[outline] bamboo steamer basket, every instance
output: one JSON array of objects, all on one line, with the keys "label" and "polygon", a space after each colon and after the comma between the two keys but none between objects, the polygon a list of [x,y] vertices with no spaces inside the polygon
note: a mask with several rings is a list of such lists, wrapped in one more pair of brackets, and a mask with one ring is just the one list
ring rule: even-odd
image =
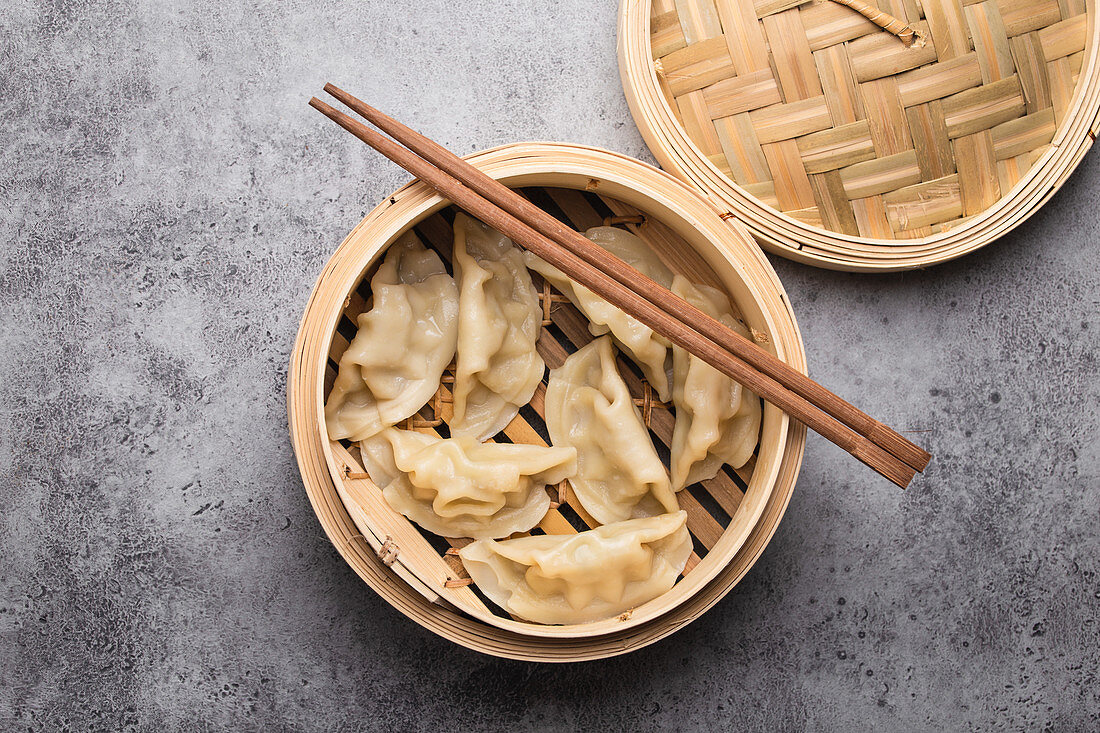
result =
[{"label": "bamboo steamer basket", "polygon": [[[291,435],[306,489],[318,518],[334,545],[359,576],[399,611],[436,634],[479,652],[510,658],[541,661],[579,661],[621,654],[657,641],[698,617],[731,590],[752,566],[772,536],[790,498],[803,455],[806,429],[766,402],[759,450],[745,467],[679,493],[696,549],[686,571],[670,592],[615,619],[573,626],[545,626],[510,618],[477,595],[450,546],[462,543],[432,536],[389,509],[379,489],[366,476],[354,445],[328,440],[322,411],[338,360],[354,331],[354,316],[370,307],[369,280],[389,244],[412,226],[423,241],[449,260],[449,203],[416,180],[402,188],[364,218],[339,247],[322,272],[307,307],[293,352],[288,387],[288,407]],[[744,226],[725,219],[709,202],[674,177],[628,157],[596,149],[564,144],[531,143],[505,146],[470,156],[471,162],[495,178],[522,189],[536,203],[581,229],[607,222],[625,225],[647,241],[672,269],[725,290],[760,344],[804,372],[806,356],[792,311],[776,275]],[[546,288],[542,297],[551,322],[540,337],[539,349],[549,366],[557,366],[572,349],[591,339],[582,316]],[[673,419],[627,364],[619,364],[658,444],[668,443]],[[570,534],[590,523],[569,491],[563,491],[539,531]],[[540,442],[542,387],[531,403],[504,432],[514,442]],[[406,426],[431,432],[450,417],[447,378],[434,399]]]},{"label": "bamboo steamer basket", "polygon": [[618,48],[622,79],[632,113],[653,154],[666,169],[701,189],[717,206],[747,224],[763,247],[784,257],[836,270],[891,271],[922,267],[953,259],[986,245],[1022,223],[1056,192],[1093,144],[1100,114],[1095,0],[878,0],[877,7],[914,27],[926,41],[909,46],[835,0],[812,0],[793,8],[791,0],[621,0]]}]

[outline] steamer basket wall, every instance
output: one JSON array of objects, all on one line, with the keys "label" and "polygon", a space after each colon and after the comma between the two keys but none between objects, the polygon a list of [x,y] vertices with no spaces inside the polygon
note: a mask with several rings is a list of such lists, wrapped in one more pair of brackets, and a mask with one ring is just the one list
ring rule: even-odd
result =
[{"label": "steamer basket wall", "polygon": [[[804,445],[804,429],[767,404],[759,453],[745,471],[726,473],[700,487],[680,493],[699,556],[672,591],[616,619],[575,626],[546,626],[515,620],[484,604],[473,590],[460,584],[465,571],[440,538],[425,534],[399,515],[381,527],[372,519],[388,511],[378,489],[363,475],[354,447],[328,440],[323,424],[323,403],[333,376],[334,359],[346,344],[354,314],[369,305],[369,277],[386,246],[411,226],[446,257],[448,237],[445,202],[419,182],[402,189],[367,216],[344,241],[321,274],[303,319],[291,366],[288,404],[292,436],[307,491],[325,531],[355,571],[395,608],[432,631],[465,646],[499,656],[548,661],[591,659],[626,652],[657,640],[695,618],[728,592],[744,576],[772,535],[793,490]],[[552,144],[522,144],[491,150],[471,157],[475,164],[513,187],[521,187],[538,203],[581,229],[602,223],[607,216],[624,223],[641,213],[645,224],[628,223],[676,270],[727,290],[746,321],[774,353],[805,371],[804,349],[785,295],[769,264],[743,228],[722,219],[706,201],[671,176],[626,157],[589,148]],[[568,304],[555,304],[553,324],[545,330],[539,347],[550,365],[589,336]],[[505,433],[514,439],[538,441],[537,395],[533,412],[526,409]],[[671,414],[652,406],[650,428],[659,441],[671,431]],[[421,411],[422,426],[448,417],[448,404],[441,400]],[[644,385],[623,369],[634,396],[644,400]]]}]

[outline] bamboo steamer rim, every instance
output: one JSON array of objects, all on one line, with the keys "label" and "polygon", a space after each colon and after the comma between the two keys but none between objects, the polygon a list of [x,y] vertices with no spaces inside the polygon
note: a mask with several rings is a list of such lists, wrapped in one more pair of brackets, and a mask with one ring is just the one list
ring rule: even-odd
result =
[{"label": "bamboo steamer rim", "polygon": [[[427,596],[448,595],[448,601],[476,618],[503,629],[536,636],[563,637],[595,636],[644,624],[694,594],[726,564],[746,538],[762,512],[780,466],[789,417],[773,405],[765,404],[758,458],[742,502],[716,545],[689,575],[661,597],[632,610],[628,616],[576,625],[543,625],[503,618],[487,609],[466,589],[440,587],[450,574],[437,564],[435,574],[419,573],[410,566],[416,564],[424,571],[431,572],[430,564],[413,561],[408,568],[399,563],[392,566],[406,581],[423,588]],[[619,198],[628,198],[643,190],[657,194],[647,199],[651,208],[661,207],[660,215],[684,217],[693,235],[707,218],[722,233],[741,250],[758,251],[747,232],[726,228],[710,207],[700,200],[702,216],[698,217],[678,199],[662,206],[660,187],[670,183],[679,188],[683,185],[662,173],[651,181],[642,176],[629,180],[637,189],[625,190],[615,176],[620,164],[616,160],[609,168],[599,155],[583,154],[572,160],[568,155],[555,157],[554,169],[535,174],[559,181],[560,176],[569,176],[576,184],[599,190]],[[328,286],[328,306],[319,325],[322,333],[332,335],[341,314],[336,304],[344,304],[372,261],[383,255],[386,246],[401,233],[396,228],[377,231],[378,237],[370,237],[373,247],[355,248],[356,256],[343,263]],[[749,325],[769,334],[778,328],[767,308],[760,308],[755,292],[736,300]],[[423,185],[418,196],[408,196],[409,212],[414,220],[447,204],[443,199]],[[346,456],[338,454],[332,443],[322,440],[330,472],[338,487],[346,489],[341,480],[349,465]],[[361,532],[380,539],[387,536],[369,512],[350,511]],[[317,357],[321,369],[327,359],[330,341],[323,339]],[[406,542],[419,543],[418,533],[409,533],[398,543],[409,549]],[[521,181],[531,173],[502,173],[511,182]],[[315,409],[323,416],[324,395],[319,393]],[[720,254],[728,260],[743,255],[729,251]],[[409,524],[403,518],[393,517],[402,529]],[[327,436],[322,417],[321,436]],[[344,496],[345,502],[356,502],[352,496]],[[387,506],[378,506],[378,511],[386,511]],[[746,273],[737,273],[743,282]]]},{"label": "bamboo steamer rim", "polygon": [[[955,259],[987,245],[1023,223],[1058,191],[1091,147],[1100,126],[1100,62],[1097,51],[1100,46],[1100,27],[1095,21],[1099,0],[1085,0],[1088,29],[1082,68],[1067,116],[1058,126],[1048,150],[1040,156],[1018,182],[993,205],[944,232],[918,239],[890,240],[848,235],[804,223],[755,198],[725,175],[702,153],[681,125],[661,90],[651,44],[651,10],[654,0],[621,0],[618,27],[618,55],[622,82],[631,112],[650,150],[664,168],[701,190],[716,206],[741,220],[765,249],[789,259],[829,269],[868,272],[887,272],[921,268]],[[724,0],[728,3],[752,3],[752,0]]]},{"label": "bamboo steamer rim", "polygon": [[[365,537],[351,517],[333,481],[335,466],[323,432],[323,368],[335,324],[329,284],[336,278],[346,278],[348,267],[367,268],[357,250],[364,237],[382,237],[387,244],[413,223],[446,204],[419,181],[406,185],[364,218],[340,246],[322,272],[305,311],[292,355],[288,389],[288,411],[292,440],[309,498],[325,531],[352,568],[391,605],[429,630],[471,649],[498,656],[539,661],[576,661],[620,654],[654,642],[696,618],[729,591],[750,568],[774,532],[791,495],[804,449],[805,429],[793,422],[786,428],[770,489],[730,561],[716,569],[709,581],[667,611],[639,623],[619,627],[594,636],[531,635],[490,625],[431,602],[417,583],[399,581],[377,555],[379,537]],[[805,371],[805,355],[797,325],[776,275],[745,229],[730,229],[703,199],[669,175],[625,156],[593,148],[551,143],[527,143],[497,148],[470,156],[471,161],[493,176],[528,185],[563,185],[563,170],[585,171],[584,175],[624,190],[637,188],[676,211],[723,244],[728,259],[755,294],[761,310],[767,313],[775,350],[797,368]]]}]

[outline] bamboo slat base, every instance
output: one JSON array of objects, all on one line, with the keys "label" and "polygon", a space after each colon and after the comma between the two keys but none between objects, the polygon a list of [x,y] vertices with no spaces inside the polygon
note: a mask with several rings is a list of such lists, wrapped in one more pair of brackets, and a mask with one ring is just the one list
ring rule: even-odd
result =
[{"label": "bamboo slat base", "polygon": [[[292,435],[306,487],[322,525],[344,557],[369,584],[400,611],[444,637],[486,653],[522,659],[569,661],[615,655],[648,644],[691,621],[731,589],[750,567],[771,536],[790,497],[801,460],[805,431],[767,404],[760,448],[748,465],[678,494],[687,513],[696,550],[683,577],[669,593],[616,619],[578,626],[543,626],[509,618],[471,588],[453,550],[464,542],[432,536],[389,510],[377,487],[366,477],[355,446],[326,439],[322,409],[339,356],[354,333],[354,316],[370,307],[369,278],[388,243],[413,224],[422,240],[450,260],[450,208],[422,184],[409,184],[366,217],[338,249],[319,280],[304,317],[292,359],[288,402]],[[577,146],[530,144],[494,149],[471,158],[484,170],[524,191],[535,203],[581,229],[611,221],[631,228],[648,241],[672,268],[728,291],[759,339],[797,368],[805,370],[803,347],[785,297],[771,269],[744,229],[729,226],[698,196],[667,175],[625,157]],[[551,368],[590,338],[585,319],[570,305],[550,295],[548,324],[537,346]],[[673,417],[666,407],[655,401],[635,369],[625,361],[620,367],[663,453],[670,439]],[[553,492],[554,507],[534,532],[569,533],[591,526],[591,520],[563,485]],[[505,429],[502,440],[544,442],[541,386],[531,404]],[[435,397],[407,427],[444,433],[451,414],[450,385],[446,379]]]},{"label": "bamboo slat base", "polygon": [[656,157],[667,169],[703,188],[719,207],[740,215],[766,247],[782,255],[836,269],[893,270],[924,266],[956,257],[988,243],[1024,220],[1059,187],[1094,140],[1100,104],[1096,50],[1095,0],[879,0],[876,6],[916,29],[919,41],[909,45],[836,0],[812,0],[802,3],[753,0],[622,0],[619,33],[620,68],[633,115]]}]

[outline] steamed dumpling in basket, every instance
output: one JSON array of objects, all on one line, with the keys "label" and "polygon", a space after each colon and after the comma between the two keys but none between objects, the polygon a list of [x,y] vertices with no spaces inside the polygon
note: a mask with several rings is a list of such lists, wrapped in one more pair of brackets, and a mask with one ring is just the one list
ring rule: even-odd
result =
[{"label": "steamed dumpling in basket", "polygon": [[469,544],[459,551],[463,564],[479,589],[498,606],[522,619],[547,624],[577,624],[614,617],[670,591],[692,553],[692,543],[686,524],[686,512],[679,512],[609,524],[574,535],[547,535],[523,537],[504,541],[483,540]]},{"label": "steamed dumpling in basket", "polygon": [[537,294],[520,250],[506,237],[479,221],[461,213],[454,220],[454,267],[459,286],[459,319],[454,396],[454,416],[449,425],[452,436],[471,436],[483,441],[501,431],[531,399],[544,374],[545,366],[535,347],[541,328],[541,311]]},{"label": "steamed dumpling in basket", "polygon": [[[661,335],[582,285],[573,281],[559,270],[530,252],[524,252],[524,258],[528,267],[541,275],[570,300],[589,319],[589,329],[595,337],[610,333],[631,360],[636,363],[661,400],[666,401],[671,397],[666,367],[667,354],[670,342]],[[602,226],[589,229],[584,235],[591,240],[664,287],[670,288],[673,275],[642,239],[618,227]]]},{"label": "steamed dumpling in basket", "polygon": [[480,443],[470,437],[449,438],[394,428],[388,428],[360,445],[363,462],[373,482],[382,488],[384,497],[391,507],[428,531],[446,537],[499,538],[531,529],[546,515],[551,501],[544,487],[559,482],[576,471],[576,450],[572,448],[502,443]]},{"label": "steamed dumpling in basket", "polygon": [[426,248],[410,229],[391,246],[371,283],[373,307],[358,317],[358,331],[340,360],[337,376],[325,407],[326,424],[331,439],[363,440],[416,413],[438,389],[443,372],[454,356],[458,334],[458,289],[437,254]]},{"label": "steamed dumpling in basket", "polygon": [[569,479],[574,493],[585,510],[601,524],[677,511],[679,506],[664,465],[658,456],[642,418],[617,369],[614,350],[607,336],[597,339],[568,357],[561,367],[551,371],[545,398],[545,423],[554,446],[576,447],[578,465],[576,475]]},{"label": "steamed dumpling in basket", "polygon": [[[672,486],[678,491],[691,484],[713,478],[725,463],[737,469],[745,464],[755,451],[759,438],[762,416],[762,405],[757,395],[681,347],[673,344],[673,401],[676,417],[671,446],[671,464]],[[728,298],[718,290],[707,286],[694,284],[677,273],[671,288],[672,292],[745,337],[751,338],[748,329],[733,316]]]}]

